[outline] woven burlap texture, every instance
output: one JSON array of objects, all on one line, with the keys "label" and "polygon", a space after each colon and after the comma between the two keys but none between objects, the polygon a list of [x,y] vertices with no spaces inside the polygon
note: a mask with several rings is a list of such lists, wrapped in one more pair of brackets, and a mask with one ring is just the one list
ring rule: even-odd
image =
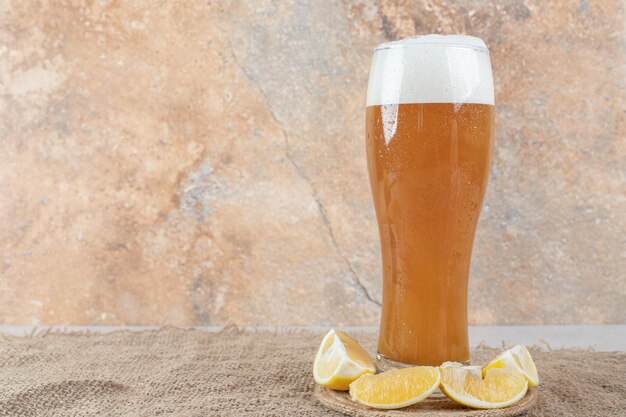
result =
[{"label": "woven burlap texture", "polygon": [[[106,334],[48,334],[24,338],[0,337],[0,416],[278,416],[341,416],[327,408],[316,399],[311,371],[313,358],[322,335],[308,332],[241,332],[231,329],[218,333],[168,328],[159,331],[117,332]],[[544,352],[532,349],[542,379],[538,400],[528,416],[626,416],[626,354],[562,350]],[[473,363],[482,363],[495,355],[499,349],[479,348],[472,353]],[[369,350],[374,348],[374,335],[355,335]]]}]

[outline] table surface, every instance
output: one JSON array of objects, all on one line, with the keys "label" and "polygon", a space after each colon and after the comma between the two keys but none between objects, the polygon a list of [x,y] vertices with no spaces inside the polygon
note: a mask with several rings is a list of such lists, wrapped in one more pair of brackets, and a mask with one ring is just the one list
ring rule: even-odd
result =
[{"label": "table surface", "polygon": [[[470,326],[470,343],[472,347],[477,346],[481,343],[491,347],[510,346],[520,343],[530,346],[539,346],[548,349],[573,348],[590,349],[601,352],[620,351],[626,351],[626,325],[614,324],[616,325],[550,325],[528,326]],[[26,335],[36,332],[54,331],[69,332],[83,332],[106,333],[122,330],[136,331],[158,329],[160,326],[70,326],[58,325],[54,326],[34,325],[6,325],[0,325],[0,333],[18,336]],[[327,331],[329,327],[315,326],[266,326],[264,327],[246,327],[244,329],[281,332],[297,330],[321,332]],[[374,333],[379,330],[375,327],[341,327],[344,331],[353,332],[369,332]],[[195,329],[210,332],[219,332],[223,327],[209,326],[196,326]]]},{"label": "table surface", "polygon": [[[315,384],[311,375],[312,362],[324,328],[256,328],[252,332],[229,328],[218,334],[219,328],[202,328],[192,331],[171,327],[149,332],[135,326],[120,332],[121,327],[54,327],[12,326],[3,328],[17,335],[32,332],[34,337],[20,338],[0,335],[0,415],[66,416],[89,415],[138,417],[149,415],[166,415],[178,416],[197,415],[250,417],[296,415],[300,417],[342,417],[323,406],[314,396]],[[491,337],[494,347],[478,347],[471,352],[474,364],[485,364],[503,350],[498,341],[548,344],[555,350],[533,349],[533,357],[541,376],[540,396],[527,417],[562,416],[623,416],[626,409],[626,352],[599,352],[586,349],[554,349],[563,345],[616,349],[624,334],[624,326],[597,327],[575,326],[540,327],[520,327],[472,328],[472,342]],[[376,328],[357,329],[348,329],[369,352],[376,350]],[[448,403],[464,416],[467,411]]]}]

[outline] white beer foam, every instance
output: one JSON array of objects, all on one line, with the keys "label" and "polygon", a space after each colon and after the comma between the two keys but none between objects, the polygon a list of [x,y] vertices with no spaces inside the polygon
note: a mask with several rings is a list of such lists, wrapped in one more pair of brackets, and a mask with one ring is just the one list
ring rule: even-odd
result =
[{"label": "white beer foam", "polygon": [[398,41],[381,44],[376,48],[372,62],[367,93],[367,106],[394,104],[427,103],[455,103],[494,104],[494,94],[492,73],[488,50],[484,42],[479,38],[462,35],[426,35],[407,38]]}]

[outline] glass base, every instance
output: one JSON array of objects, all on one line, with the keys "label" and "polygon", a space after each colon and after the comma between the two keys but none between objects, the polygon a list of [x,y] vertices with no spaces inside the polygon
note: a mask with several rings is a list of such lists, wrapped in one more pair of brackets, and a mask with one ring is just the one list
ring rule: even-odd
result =
[{"label": "glass base", "polygon": [[384,372],[389,370],[396,369],[412,367],[417,365],[405,363],[393,360],[389,358],[378,352],[377,351],[376,358],[376,364],[379,371]]},{"label": "glass base", "polygon": [[[387,357],[383,354],[377,352],[376,357],[376,364],[378,369],[382,372],[394,369],[405,368],[409,367],[420,366],[417,364],[413,364],[396,361]],[[465,366],[470,365],[470,360],[469,360],[460,363]]]},{"label": "glass base", "polygon": [[[377,351],[376,358],[376,362],[377,368],[379,372],[383,372],[394,369],[398,369],[410,367],[419,366],[414,364],[405,363],[393,360],[378,352]],[[444,397],[445,395],[440,389],[436,389],[430,396],[437,397]],[[460,362],[464,365],[470,365],[470,360],[466,360],[468,361]]]}]

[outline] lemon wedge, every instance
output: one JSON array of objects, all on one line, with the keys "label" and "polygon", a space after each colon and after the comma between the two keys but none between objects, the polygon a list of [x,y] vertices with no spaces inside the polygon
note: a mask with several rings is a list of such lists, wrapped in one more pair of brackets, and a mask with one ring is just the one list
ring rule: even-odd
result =
[{"label": "lemon wedge", "polygon": [[376,372],[376,365],[370,356],[361,345],[345,333],[331,329],[325,336],[321,343],[314,361],[313,369],[314,379],[319,384],[337,390],[341,390],[345,391],[349,389],[349,384],[366,374],[372,374]]},{"label": "lemon wedge", "polygon": [[505,368],[517,370],[520,373],[528,380],[528,386],[533,387],[539,385],[539,378],[537,370],[533,360],[528,350],[522,345],[518,345],[505,351],[499,355],[488,364],[481,369],[484,376],[489,369],[500,368]]},{"label": "lemon wedge", "polygon": [[396,409],[412,405],[421,401],[426,398],[438,388],[441,377],[438,367],[419,366],[401,369],[396,369],[376,375],[364,375],[350,385],[350,394],[353,400],[370,407],[381,409]]},{"label": "lemon wedge", "polygon": [[528,387],[528,382],[522,374],[515,370],[504,368],[495,368],[487,370],[483,379],[481,366],[462,366],[452,363],[445,363],[440,367],[441,375],[441,390],[452,400],[468,407],[481,409],[504,408],[517,402],[526,394]]}]

